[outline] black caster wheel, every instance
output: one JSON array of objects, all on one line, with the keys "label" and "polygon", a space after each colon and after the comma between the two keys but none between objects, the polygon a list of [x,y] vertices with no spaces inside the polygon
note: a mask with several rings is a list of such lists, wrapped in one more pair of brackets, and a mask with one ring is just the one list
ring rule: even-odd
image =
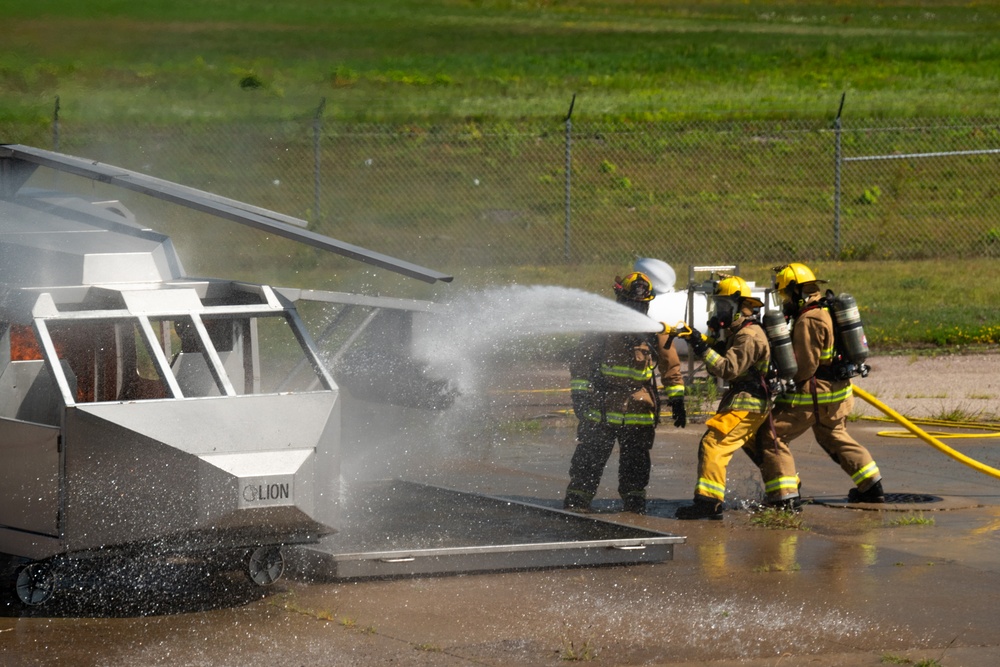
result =
[{"label": "black caster wheel", "polygon": [[24,565],[17,570],[15,578],[15,589],[17,596],[25,605],[32,606],[42,605],[52,597],[56,584],[54,569],[50,563],[42,562],[35,562]]},{"label": "black caster wheel", "polygon": [[250,554],[247,564],[247,574],[251,581],[260,586],[266,586],[272,584],[282,576],[284,569],[284,558],[280,548],[276,546],[264,546],[256,549]]}]

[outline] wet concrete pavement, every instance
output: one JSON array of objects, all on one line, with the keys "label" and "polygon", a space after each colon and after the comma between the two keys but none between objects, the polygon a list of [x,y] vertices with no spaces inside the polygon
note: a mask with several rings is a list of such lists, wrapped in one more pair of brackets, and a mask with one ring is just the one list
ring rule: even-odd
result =
[{"label": "wet concrete pavement", "polygon": [[[917,440],[879,436],[892,425],[862,420],[851,424],[851,432],[874,453],[890,493],[925,494],[941,501],[862,509],[843,505],[851,480],[805,435],[793,444],[805,494],[817,499],[801,513],[804,530],[770,529],[754,524],[750,512],[731,509],[723,522],[679,522],[672,518],[675,507],[689,500],[694,484],[696,448],[703,426],[661,427],[655,447],[648,516],[618,513],[615,453],[599,493],[597,517],[685,536],[671,561],[652,564],[323,583],[290,576],[262,593],[232,574],[181,564],[135,591],[136,571],[123,572],[102,590],[85,587],[53,609],[23,612],[4,596],[6,614],[0,618],[0,665],[373,665],[558,665],[573,660],[605,665],[831,665],[930,664],[976,667],[1000,663],[1000,625],[995,621],[1000,583],[1000,481],[954,461]],[[562,412],[568,402],[559,368],[524,383],[491,386],[490,399],[434,421],[409,411],[352,410],[352,436],[382,434],[345,456],[345,480],[399,478],[559,507],[573,444],[573,419]],[[729,504],[761,497],[760,481],[746,458],[739,454],[730,465]],[[1000,466],[995,439],[947,441],[987,465]],[[879,393],[891,405],[890,389]]]}]

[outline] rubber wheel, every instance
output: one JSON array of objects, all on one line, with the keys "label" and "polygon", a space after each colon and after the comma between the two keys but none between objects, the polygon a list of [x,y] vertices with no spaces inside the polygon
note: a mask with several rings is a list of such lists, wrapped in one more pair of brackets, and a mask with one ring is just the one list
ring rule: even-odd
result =
[{"label": "rubber wheel", "polygon": [[276,546],[264,546],[256,549],[250,554],[247,564],[247,573],[251,581],[260,586],[266,586],[272,584],[282,576],[285,564],[283,555],[280,548]]},{"label": "rubber wheel", "polygon": [[25,605],[36,606],[43,604],[49,600],[54,593],[56,582],[56,577],[50,564],[42,562],[35,562],[23,566],[16,571],[15,588],[17,596]]}]

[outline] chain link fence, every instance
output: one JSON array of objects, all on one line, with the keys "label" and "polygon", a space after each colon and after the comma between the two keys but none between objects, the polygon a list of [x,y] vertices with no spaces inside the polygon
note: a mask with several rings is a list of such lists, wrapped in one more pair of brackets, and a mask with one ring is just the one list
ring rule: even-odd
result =
[{"label": "chain link fence", "polygon": [[264,123],[155,126],[138,122],[109,126],[75,125],[70,118],[44,126],[2,128],[5,142],[30,144],[128,168],[303,218],[313,230],[350,243],[446,271],[483,266],[628,265],[637,256],[656,256],[674,265],[825,260],[903,260],[997,255],[1000,251],[1000,201],[997,174],[1000,157],[1000,119],[877,120],[692,122],[629,124],[535,120],[515,124],[351,125],[324,120],[321,108],[296,119]]}]

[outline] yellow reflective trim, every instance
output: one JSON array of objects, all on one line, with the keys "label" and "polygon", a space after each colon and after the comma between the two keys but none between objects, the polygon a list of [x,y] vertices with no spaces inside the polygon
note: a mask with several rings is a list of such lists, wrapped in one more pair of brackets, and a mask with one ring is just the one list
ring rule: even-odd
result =
[{"label": "yellow reflective trim", "polygon": [[712,497],[722,501],[724,500],[725,490],[723,486],[705,478],[699,478],[696,488],[696,494]]},{"label": "yellow reflective trim", "polygon": [[768,494],[779,491],[797,491],[798,487],[798,477],[785,477],[781,477],[768,481],[765,485],[765,490]]},{"label": "yellow reflective trim", "polygon": [[636,413],[602,412],[596,409],[590,409],[585,412],[584,417],[589,421],[596,423],[605,423],[612,426],[655,426],[655,417],[653,413]]},{"label": "yellow reflective trim", "polygon": [[765,413],[768,411],[768,404],[766,400],[760,399],[746,394],[745,396],[736,398],[729,403],[728,407],[733,410],[738,410],[750,412]]},{"label": "yellow reflective trim", "polygon": [[[813,406],[813,396],[809,393],[804,393],[796,392],[794,393],[785,393],[778,396],[775,400],[775,404],[791,407]],[[847,386],[840,390],[833,392],[817,392],[816,401],[819,405],[824,405],[838,403],[843,401],[853,394],[852,385],[848,384]]]},{"label": "yellow reflective trim", "polygon": [[879,471],[876,464],[873,460],[872,462],[863,467],[852,475],[852,479],[857,486],[862,482],[876,475],[879,475]]},{"label": "yellow reflective trim", "polygon": [[666,388],[667,397],[671,398],[682,397],[685,395],[685,389],[684,385],[674,385]]},{"label": "yellow reflective trim", "polygon": [[611,366],[602,364],[600,371],[603,375],[611,377],[620,378],[642,382],[652,379],[653,375],[653,367],[651,366],[641,369],[624,366]]}]

